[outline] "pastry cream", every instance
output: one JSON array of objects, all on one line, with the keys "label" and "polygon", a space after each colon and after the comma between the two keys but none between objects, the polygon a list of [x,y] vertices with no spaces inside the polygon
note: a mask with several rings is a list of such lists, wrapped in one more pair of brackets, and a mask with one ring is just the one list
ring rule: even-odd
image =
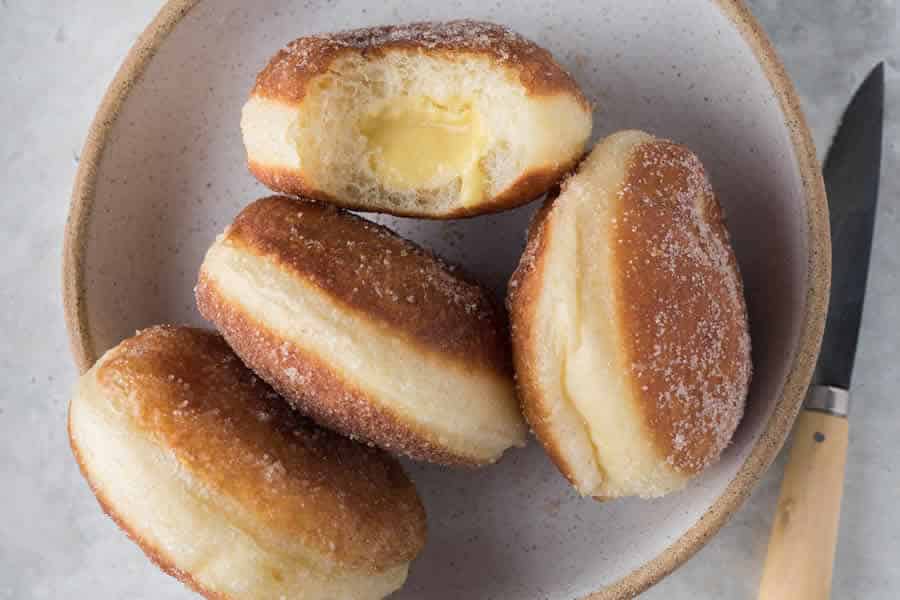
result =
[{"label": "pastry cream", "polygon": [[487,139],[479,116],[469,103],[457,98],[441,103],[426,96],[404,96],[395,99],[361,119],[359,126],[361,132],[366,138],[371,152],[370,165],[383,184],[392,188],[424,188],[441,186],[456,178],[460,178],[460,199],[465,206],[479,202],[484,197],[485,177],[480,162],[485,150]]}]

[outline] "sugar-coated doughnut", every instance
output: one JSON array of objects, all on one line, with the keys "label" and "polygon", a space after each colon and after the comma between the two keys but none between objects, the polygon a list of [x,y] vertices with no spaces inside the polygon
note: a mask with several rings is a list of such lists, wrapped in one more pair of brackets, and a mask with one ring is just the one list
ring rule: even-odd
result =
[{"label": "sugar-coated doughnut", "polygon": [[447,464],[479,465],[496,461],[507,447],[524,443],[526,428],[515,397],[508,338],[499,314],[484,291],[417,246],[382,227],[332,206],[282,197],[272,197],[250,204],[208,251],[201,268],[196,294],[199,310],[224,335],[239,357],[298,409],[329,428],[411,458]]},{"label": "sugar-coated doughnut", "polygon": [[537,215],[531,227],[526,250],[511,283],[508,297],[517,377],[526,418],[554,461],[581,494],[599,497],[658,496],[683,487],[690,478],[718,459],[741,419],[751,374],[750,341],[741,279],[720,209],[699,159],[685,147],[635,130],[612,135],[598,144],[562,189]]},{"label": "sugar-coated doughnut", "polygon": [[102,507],[157,565],[207,597],[218,600],[285,598],[308,600],[381,599],[404,584],[409,564],[425,544],[425,514],[414,487],[395,460],[379,450],[362,445],[318,427],[296,413],[234,355],[219,334],[185,327],[159,326],[144,330],[110,350],[80,379],[69,409],[69,436],[76,459]]},{"label": "sugar-coated doughnut", "polygon": [[523,204],[545,193],[579,159],[592,127],[591,107],[575,83],[546,50],[504,27],[475,20],[387,26],[299,38],[277,54],[259,75],[243,111],[241,124],[250,170],[272,190],[327,201],[348,208],[430,218],[458,217],[497,211]]}]

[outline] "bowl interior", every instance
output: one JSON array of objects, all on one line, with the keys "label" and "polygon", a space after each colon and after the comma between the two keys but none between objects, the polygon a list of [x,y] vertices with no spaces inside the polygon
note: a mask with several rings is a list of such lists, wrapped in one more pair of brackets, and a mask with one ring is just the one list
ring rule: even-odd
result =
[{"label": "bowl interior", "polygon": [[[409,464],[429,513],[429,543],[398,598],[573,598],[608,586],[660,554],[699,520],[733,479],[758,438],[780,395],[797,347],[805,306],[808,252],[808,218],[800,171],[780,104],[751,49],[716,2],[708,0],[638,0],[617,3],[467,0],[435,3],[273,0],[255,1],[200,2],[174,27],[123,104],[99,161],[95,195],[83,231],[84,336],[94,357],[143,326],[161,322],[202,323],[193,305],[192,288],[205,249],[245,204],[267,193],[246,171],[239,127],[240,110],[258,69],[287,41],[307,33],[420,19],[484,18],[508,25],[553,51],[595,104],[595,139],[617,129],[640,128],[685,143],[702,157],[724,207],[744,276],[752,324],[755,375],[746,418],[723,460],[683,492],[655,501],[630,500],[601,503],[577,497],[533,440],[525,450],[512,451],[496,466],[475,472],[460,472]],[[521,250],[533,205],[499,215],[444,223],[380,217],[376,219],[463,265],[501,296]]]}]

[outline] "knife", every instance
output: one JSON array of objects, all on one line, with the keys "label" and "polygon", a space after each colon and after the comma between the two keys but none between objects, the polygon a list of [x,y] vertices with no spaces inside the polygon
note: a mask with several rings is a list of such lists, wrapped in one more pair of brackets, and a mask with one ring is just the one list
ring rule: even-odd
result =
[{"label": "knife", "polygon": [[803,409],[797,417],[793,444],[781,488],[760,586],[759,600],[826,600],[830,595],[833,562],[836,545],[847,448],[851,378],[861,321],[877,201],[881,156],[884,94],[884,63],[874,68],[857,91],[845,112],[826,159],[824,177],[829,206],[832,246],[832,283],[822,347]]}]

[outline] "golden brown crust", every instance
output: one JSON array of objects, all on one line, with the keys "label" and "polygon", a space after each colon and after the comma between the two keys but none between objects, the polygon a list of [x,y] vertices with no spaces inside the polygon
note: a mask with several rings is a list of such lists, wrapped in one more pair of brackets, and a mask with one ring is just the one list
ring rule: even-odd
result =
[{"label": "golden brown crust", "polygon": [[398,236],[386,228],[325,204],[275,196],[256,201],[241,212],[226,233],[226,241],[273,262],[328,294],[338,306],[355,312],[387,328],[391,336],[404,337],[425,351],[451,357],[473,370],[490,370],[501,376],[511,375],[509,344],[500,313],[482,288],[420,247]]},{"label": "golden brown crust", "polygon": [[353,53],[363,56],[379,56],[388,51],[401,51],[442,55],[450,61],[464,55],[482,56],[516,72],[522,85],[530,95],[572,94],[589,111],[589,104],[573,79],[553,58],[549,52],[522,36],[502,26],[488,22],[468,20],[458,20],[445,22],[424,22],[359,29],[299,38],[277,53],[258,76],[252,94],[292,103],[300,103],[305,95],[307,87],[316,76],[326,72],[338,57]]},{"label": "golden brown crust", "polygon": [[[580,157],[558,166],[535,168],[525,172],[503,191],[487,201],[467,206],[457,206],[444,213],[436,213],[431,209],[418,209],[414,206],[406,207],[379,207],[378,212],[399,216],[433,219],[450,219],[463,218],[506,211],[537,199],[562,178],[580,161]],[[258,180],[272,190],[283,193],[305,197],[351,210],[371,211],[373,206],[367,204],[333,196],[310,184],[296,170],[279,167],[268,166],[249,159],[248,166],[250,171]]]},{"label": "golden brown crust", "polygon": [[196,290],[197,305],[202,315],[216,325],[236,353],[248,364],[252,365],[259,375],[285,396],[294,407],[323,425],[350,437],[360,439],[414,459],[449,465],[476,466],[480,463],[471,458],[450,453],[446,448],[432,442],[426,432],[369,398],[351,382],[343,378],[318,357],[295,344],[287,341],[224,297],[213,282],[202,271]]},{"label": "golden brown crust", "polygon": [[162,553],[159,549],[136,532],[129,522],[117,512],[101,490],[93,481],[72,434],[71,415],[67,421],[67,428],[71,450],[81,473],[98,502],[101,509],[144,553],[152,563],[165,573],[179,581],[208,600],[232,600],[228,596],[205,589],[188,573],[176,567],[175,562],[172,558]]},{"label": "golden brown crust", "polygon": [[242,506],[240,517],[249,520],[237,526],[264,529],[308,546],[338,565],[376,572],[410,561],[424,545],[424,512],[414,488],[398,464],[382,452],[355,443],[317,427],[290,409],[272,390],[245,368],[220,336],[207,331],[182,327],[159,326],[145,330],[120,344],[99,367],[95,375],[99,386],[116,402],[128,402],[129,418],[159,446],[168,449],[192,476]]},{"label": "golden brown crust", "polygon": [[553,212],[557,195],[549,198],[535,215],[528,230],[526,247],[508,286],[507,305],[510,321],[514,364],[516,376],[516,387],[525,419],[540,442],[564,476],[575,486],[575,469],[569,464],[568,459],[560,449],[556,433],[548,421],[555,409],[548,404],[538,379],[535,349],[539,343],[534,328],[536,321],[535,314],[541,289],[547,273],[547,248],[551,242]]},{"label": "golden brown crust", "polygon": [[658,140],[638,145],[630,153],[612,235],[619,319],[622,325],[623,345],[633,395],[639,402],[647,435],[656,442],[657,450],[681,472],[697,473],[717,458],[730,439],[741,416],[751,373],[749,332],[742,283],[720,208],[699,159],[688,149],[668,141]]}]

